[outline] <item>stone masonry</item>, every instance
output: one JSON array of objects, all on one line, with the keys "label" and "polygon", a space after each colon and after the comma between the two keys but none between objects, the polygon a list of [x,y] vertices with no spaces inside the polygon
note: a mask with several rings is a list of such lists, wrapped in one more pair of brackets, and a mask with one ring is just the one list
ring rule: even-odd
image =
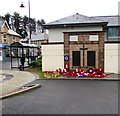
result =
[{"label": "stone masonry", "polygon": [[[81,49],[84,45],[85,48],[89,48],[84,52],[84,56],[82,50],[81,52],[81,67],[87,67],[87,51],[94,51],[96,52],[96,56],[95,61],[96,59],[96,66],[94,67],[99,68],[104,68],[104,32],[65,32],[64,35],[64,55],[68,55],[70,58],[70,60],[68,61],[64,61],[64,64],[68,64],[70,65],[70,69],[79,68],[79,67],[72,66],[72,51],[80,51],[80,47]],[[90,41],[89,38],[90,35],[98,35],[99,39],[98,41]],[[70,41],[70,36],[72,36],[73,35],[78,36],[78,41]]]}]

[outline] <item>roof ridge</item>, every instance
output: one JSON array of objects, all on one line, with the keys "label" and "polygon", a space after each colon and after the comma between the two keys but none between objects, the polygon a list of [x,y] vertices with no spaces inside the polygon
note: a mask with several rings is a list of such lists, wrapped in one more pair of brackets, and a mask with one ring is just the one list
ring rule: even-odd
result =
[{"label": "roof ridge", "polygon": [[90,18],[94,18],[94,20],[102,21],[105,22],[103,20],[99,19],[96,17],[88,17]]},{"label": "roof ridge", "polygon": [[70,17],[74,16],[73,17],[76,15],[80,15],[85,17],[89,17],[84,15],[77,13],[76,14],[70,15],[63,18],[57,19],[59,20],[54,20],[54,21],[47,23],[50,24],[48,23],[59,22],[61,20],[65,19],[69,17]]},{"label": "roof ridge", "polygon": [[88,21],[86,20],[91,21],[98,21],[103,22],[103,20],[98,19],[95,17],[91,17],[77,13],[72,15],[56,20],[48,23],[47,24],[60,23],[64,20],[68,20],[68,18],[70,22],[72,18],[73,21],[73,19],[79,22],[80,22],[81,19],[84,20]]},{"label": "roof ridge", "polygon": [[92,17],[116,17],[120,15],[109,15],[107,16],[89,16]]}]

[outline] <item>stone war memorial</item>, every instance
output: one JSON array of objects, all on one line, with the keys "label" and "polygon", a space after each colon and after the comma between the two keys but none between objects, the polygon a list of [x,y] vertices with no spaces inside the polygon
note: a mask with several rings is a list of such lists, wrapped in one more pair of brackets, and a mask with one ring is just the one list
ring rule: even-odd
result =
[{"label": "stone war memorial", "polygon": [[119,19],[120,19],[119,15],[107,16],[102,16],[90,17],[76,13],[76,14],[54,21],[44,25],[45,28],[49,30],[49,39],[48,43],[42,44],[42,70],[45,71],[54,71],[59,68],[63,69],[67,66],[70,70],[81,69],[97,68],[98,69],[103,68],[105,73],[113,73],[118,74],[120,73],[119,66],[119,52],[118,52],[120,48],[120,30]]}]

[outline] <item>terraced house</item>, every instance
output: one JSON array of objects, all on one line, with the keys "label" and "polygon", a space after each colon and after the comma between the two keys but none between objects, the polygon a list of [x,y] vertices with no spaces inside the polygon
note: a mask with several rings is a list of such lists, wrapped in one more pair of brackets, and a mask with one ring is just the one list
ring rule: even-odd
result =
[{"label": "terraced house", "polygon": [[44,25],[45,28],[49,30],[49,39],[47,44],[43,44],[42,47],[42,60],[43,64],[42,69],[44,71],[53,71],[57,69],[57,68],[61,68],[63,69],[66,65],[70,68],[68,69],[83,68],[88,68],[92,67],[99,68],[104,68],[105,72],[116,73],[120,73],[119,62],[119,52],[118,52],[120,48],[120,30],[119,17],[118,15],[114,16],[104,16],[90,17],[86,16],[76,13],[76,14],[49,23]]},{"label": "terraced house", "polygon": [[5,20],[0,20],[0,60],[5,60],[10,59],[10,45],[14,42],[19,42],[21,38],[21,36],[17,33],[15,31],[11,30],[8,24]]}]

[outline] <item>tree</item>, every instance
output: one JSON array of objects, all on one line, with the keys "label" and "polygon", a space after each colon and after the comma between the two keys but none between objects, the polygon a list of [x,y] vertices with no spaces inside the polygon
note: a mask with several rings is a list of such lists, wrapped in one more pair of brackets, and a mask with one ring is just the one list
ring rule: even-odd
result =
[{"label": "tree", "polygon": [[46,23],[45,22],[44,19],[41,19],[41,23],[42,25]]},{"label": "tree", "polygon": [[22,19],[23,25],[22,23],[23,27],[21,30],[21,35],[23,38],[27,38],[25,37],[28,36],[27,30],[28,32],[27,27],[29,23],[29,18],[26,16],[25,15]]},{"label": "tree", "polygon": [[[45,23],[44,19],[39,20],[36,22],[35,18],[30,18],[30,20],[27,16],[21,17],[19,13],[15,12],[14,12],[13,16],[8,13],[4,15],[6,16],[0,16],[0,19],[6,20],[9,26],[14,28],[11,28],[23,37],[23,38],[27,38],[25,37],[28,36],[29,29],[30,29],[30,33],[34,32],[32,31],[40,30],[41,32],[45,32],[45,28],[43,26]],[[12,22],[10,25],[10,20],[12,16]],[[37,29],[36,27],[36,23],[38,27]]]},{"label": "tree", "polygon": [[9,18],[10,20],[11,15],[8,13],[4,15],[6,16],[4,17],[7,22],[10,28]]},{"label": "tree", "polygon": [[15,11],[13,16],[14,20],[14,27],[16,28],[16,32],[22,36],[22,38],[25,38],[28,34],[27,35],[26,25],[28,24],[26,22],[28,19],[26,15],[23,19],[20,15],[21,14],[19,14],[16,12]]},{"label": "tree", "polygon": [[26,16],[24,16],[23,19],[23,26],[26,30],[26,27],[29,23],[29,18]]},{"label": "tree", "polygon": [[36,22],[35,18],[30,18],[30,29],[31,33],[32,31],[36,31]]},{"label": "tree", "polygon": [[6,20],[5,19],[4,17],[0,15],[0,20],[4,20],[2,19]]},{"label": "tree", "polygon": [[42,25],[40,20],[38,20],[37,23],[37,30],[41,32],[42,32],[42,26],[40,25]]},{"label": "tree", "polygon": [[20,33],[19,34],[23,37],[21,38],[26,38],[28,35],[27,30],[24,28],[19,29]]},{"label": "tree", "polygon": [[45,32],[45,28],[43,26],[45,23],[44,19],[41,19],[41,21],[42,33]]},{"label": "tree", "polygon": [[41,21],[39,20],[38,19],[37,23],[40,28],[43,34],[44,31],[45,33],[45,28],[43,26],[45,23],[44,19],[41,19]]},{"label": "tree", "polygon": [[13,17],[15,22],[14,23],[15,29],[16,27],[16,32],[20,34],[20,28],[21,24],[20,26],[21,20],[22,19],[20,15],[21,14],[19,14],[16,12],[15,11]]}]

